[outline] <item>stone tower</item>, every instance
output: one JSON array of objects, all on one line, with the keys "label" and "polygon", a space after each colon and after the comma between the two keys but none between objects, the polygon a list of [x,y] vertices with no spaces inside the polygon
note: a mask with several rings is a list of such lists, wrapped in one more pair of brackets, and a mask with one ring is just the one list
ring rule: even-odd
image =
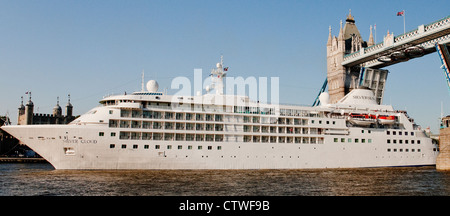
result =
[{"label": "stone tower", "polygon": [[[73,108],[72,104],[70,102],[70,93],[68,96],[68,102],[66,106],[66,119],[68,119],[72,120]],[[66,122],[66,124],[68,123],[70,122]]]},{"label": "stone tower", "polygon": [[330,25],[329,34],[327,44],[327,69],[328,91],[330,98],[330,103],[335,103],[338,101],[353,89],[358,86],[359,70],[356,68],[347,68],[341,65],[345,55],[360,51],[363,48],[367,47],[369,43],[373,45],[373,41],[372,30],[369,42],[363,41],[359,31],[355,23],[355,19],[351,14],[351,9],[346,19],[345,27],[344,27],[341,19],[339,33],[338,37],[332,36]]},{"label": "stone tower", "polygon": [[31,100],[31,92],[29,92],[29,100],[26,105],[25,109],[25,113],[24,117],[25,117],[23,124],[28,125],[34,124],[33,123],[33,119],[34,105],[32,101]]},{"label": "stone tower", "polygon": [[62,109],[59,105],[59,97],[57,97],[57,103],[53,109],[53,110],[52,114],[56,117],[61,117],[62,115]]},{"label": "stone tower", "polygon": [[19,125],[21,121],[20,117],[25,115],[25,107],[23,103],[23,95],[21,98],[21,104],[18,109],[18,114],[19,120],[18,118]]}]

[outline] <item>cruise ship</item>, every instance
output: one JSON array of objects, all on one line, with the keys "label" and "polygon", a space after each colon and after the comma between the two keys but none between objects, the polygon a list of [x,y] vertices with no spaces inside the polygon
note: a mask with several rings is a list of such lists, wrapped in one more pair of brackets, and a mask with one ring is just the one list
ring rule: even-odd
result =
[{"label": "cruise ship", "polygon": [[394,110],[392,106],[377,104],[373,91],[366,88],[354,89],[338,102],[332,104],[328,103],[329,97],[326,92],[320,95],[321,106],[304,106],[261,103],[252,100],[247,96],[223,94],[223,78],[227,72],[221,60],[211,72],[215,93],[180,96],[176,95],[168,95],[158,91],[158,83],[154,80],[147,81],[147,89],[130,94],[107,96],[100,100],[100,105],[92,109],[67,125],[10,125],[1,127],[35,151],[53,165],[55,169],[303,169],[326,168],[350,168],[435,165],[438,152],[438,147],[405,111]]}]

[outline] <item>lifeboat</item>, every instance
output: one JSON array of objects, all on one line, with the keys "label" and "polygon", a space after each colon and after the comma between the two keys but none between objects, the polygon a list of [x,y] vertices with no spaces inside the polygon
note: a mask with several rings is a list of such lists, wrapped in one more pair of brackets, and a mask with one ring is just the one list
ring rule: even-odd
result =
[{"label": "lifeboat", "polygon": [[395,122],[396,117],[395,116],[383,115],[379,115],[378,118],[378,122],[381,124],[388,124],[386,125],[394,124]]},{"label": "lifeboat", "polygon": [[365,114],[350,113],[348,121],[349,120],[352,124],[357,125],[364,126],[368,126],[371,124],[377,123],[376,122],[376,117],[375,115]]}]

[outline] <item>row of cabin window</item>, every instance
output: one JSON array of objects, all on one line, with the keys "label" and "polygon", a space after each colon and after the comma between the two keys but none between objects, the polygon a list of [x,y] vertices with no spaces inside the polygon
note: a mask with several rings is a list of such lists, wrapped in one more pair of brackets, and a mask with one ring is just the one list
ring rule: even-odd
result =
[{"label": "row of cabin window", "polygon": [[265,143],[291,143],[312,144],[323,144],[323,138],[319,137],[296,137],[276,136],[258,136],[244,135],[243,140],[243,142]]},{"label": "row of cabin window", "polygon": [[164,119],[162,118],[167,119],[186,120],[207,121],[215,121],[222,122],[223,120],[223,114],[210,114],[180,113],[170,112],[150,111],[137,111],[121,110],[121,117],[143,118]]},{"label": "row of cabin window", "polygon": [[119,120],[109,120],[109,127],[115,128],[119,127],[120,128],[131,128],[154,129],[161,129],[192,130],[196,130],[219,131],[223,131],[224,125],[225,124],[218,124],[198,123],[188,123],[160,122],[156,122],[142,121],[144,122],[136,121],[128,121],[120,120],[120,124],[119,122],[118,124]]},{"label": "row of cabin window", "polygon": [[[387,144],[397,144],[397,140],[395,139],[392,140],[392,143],[390,139],[387,139]],[[404,143],[403,140],[398,140],[398,144],[409,144],[409,140],[404,140]],[[415,140],[410,140],[410,144],[415,144]],[[417,144],[420,144],[420,140],[417,140]]]},{"label": "row of cabin window", "polygon": [[[336,143],[340,141],[341,143],[345,143],[346,142],[346,138],[334,138],[334,142]],[[360,141],[360,139],[358,138],[354,138],[354,143],[359,143]],[[347,138],[347,143],[351,143],[352,142],[352,138]],[[366,143],[366,139],[361,139],[361,143]],[[372,139],[367,139],[367,143],[372,143]]]},{"label": "row of cabin window", "polygon": [[[387,152],[392,152],[390,151],[397,152],[397,149],[392,149],[392,151],[389,147],[387,150]],[[399,152],[403,152],[403,149],[399,149]],[[409,152],[409,149],[405,149],[405,152]],[[415,149],[411,149],[411,152],[415,152]],[[421,152],[421,149],[417,149],[417,152]]]},{"label": "row of cabin window", "polygon": [[[408,136],[409,133],[411,136],[414,136],[414,132],[412,132],[408,133],[408,131],[404,131],[404,135],[407,136]],[[391,131],[387,130],[386,133],[387,135],[391,135]],[[392,135],[397,135],[397,131],[392,131]],[[402,135],[403,134],[402,131],[398,131],[398,135]]]},{"label": "row of cabin window", "polygon": [[120,132],[120,134],[119,139],[126,140],[130,139],[133,140],[166,140],[173,141],[171,140],[180,141],[194,141],[194,137],[196,141],[209,141],[222,142],[224,138],[224,135],[220,134],[212,135],[214,134],[185,134],[163,133],[153,133],[127,132]]},{"label": "row of cabin window", "polygon": [[[122,149],[126,149],[127,148],[127,144],[122,144],[121,147]],[[138,149],[138,145],[137,144],[133,144],[132,148],[134,149]],[[187,148],[188,150],[192,150],[193,148],[193,146],[192,145],[188,145]],[[204,147],[200,145],[196,147],[198,150],[202,150],[203,148]],[[156,144],[154,149],[161,149],[161,146]],[[169,150],[172,149],[172,145],[167,145],[166,148],[167,149]],[[112,149],[116,147],[116,145],[114,144],[110,144],[110,148]],[[180,150],[184,148],[183,147],[182,145],[178,145],[177,148],[178,149]],[[214,148],[211,146],[207,146],[208,151],[209,150],[211,150]],[[144,145],[144,149],[149,149],[149,145]],[[222,146],[217,146],[217,150],[222,150]]]}]

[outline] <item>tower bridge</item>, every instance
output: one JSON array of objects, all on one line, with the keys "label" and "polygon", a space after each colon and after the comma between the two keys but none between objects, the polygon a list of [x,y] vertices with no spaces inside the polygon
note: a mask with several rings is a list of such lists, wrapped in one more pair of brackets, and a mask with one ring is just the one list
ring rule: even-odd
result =
[{"label": "tower bridge", "polygon": [[426,25],[420,25],[415,29],[400,35],[396,36],[388,31],[382,42],[375,44],[373,39],[372,28],[370,28],[370,35],[368,41],[363,40],[355,23],[355,20],[350,11],[346,19],[344,27],[341,20],[339,33],[338,37],[332,35],[330,26],[327,44],[327,78],[320,92],[324,92],[327,83],[330,96],[330,102],[335,103],[343,97],[353,89],[363,85],[373,90],[377,98],[377,102],[381,105],[384,92],[385,83],[387,79],[388,71],[381,68],[407,61],[413,58],[418,58],[438,50],[447,81],[450,89],[450,80],[448,68],[450,56],[448,51],[450,42],[450,16],[441,19]]}]

